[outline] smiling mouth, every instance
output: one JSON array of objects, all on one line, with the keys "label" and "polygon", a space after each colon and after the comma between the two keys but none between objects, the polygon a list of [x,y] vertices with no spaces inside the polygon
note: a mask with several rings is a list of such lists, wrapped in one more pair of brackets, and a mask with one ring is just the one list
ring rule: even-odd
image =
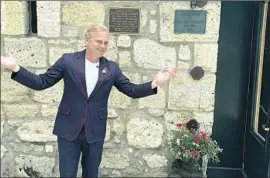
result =
[{"label": "smiling mouth", "polygon": [[102,53],[106,51],[105,50],[101,50],[97,49],[97,51],[102,52]]}]

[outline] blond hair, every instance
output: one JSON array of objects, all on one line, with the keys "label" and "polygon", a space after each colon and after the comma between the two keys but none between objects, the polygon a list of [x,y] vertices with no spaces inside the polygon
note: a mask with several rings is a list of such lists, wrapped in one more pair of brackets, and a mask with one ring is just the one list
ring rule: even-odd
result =
[{"label": "blond hair", "polygon": [[88,28],[85,34],[85,39],[87,40],[91,39],[92,35],[92,32],[97,31],[108,31],[108,28],[106,26],[102,25],[96,25],[98,24],[94,25],[93,25]]}]

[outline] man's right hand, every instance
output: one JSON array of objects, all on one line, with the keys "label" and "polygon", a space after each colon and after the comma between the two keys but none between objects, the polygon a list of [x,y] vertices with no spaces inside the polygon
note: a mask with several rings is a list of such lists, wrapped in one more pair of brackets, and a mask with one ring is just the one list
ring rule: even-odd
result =
[{"label": "man's right hand", "polygon": [[14,72],[18,72],[20,68],[20,67],[17,63],[15,59],[12,57],[7,57],[1,56],[1,64],[2,66],[11,70]]}]

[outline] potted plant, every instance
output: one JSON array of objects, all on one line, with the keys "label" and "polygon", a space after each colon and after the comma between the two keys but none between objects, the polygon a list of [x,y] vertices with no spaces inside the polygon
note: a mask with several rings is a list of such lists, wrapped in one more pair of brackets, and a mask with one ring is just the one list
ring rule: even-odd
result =
[{"label": "potted plant", "polygon": [[175,159],[171,166],[173,174],[180,174],[185,177],[193,175],[195,177],[200,176],[205,176],[206,172],[206,167],[204,171],[201,166],[207,167],[207,161],[214,163],[219,163],[219,159],[218,154],[222,152],[222,150],[219,146],[217,142],[211,138],[209,134],[205,131],[199,130],[199,123],[195,119],[191,119],[188,123],[180,123],[176,124],[177,129],[170,132],[169,142],[170,150]]}]

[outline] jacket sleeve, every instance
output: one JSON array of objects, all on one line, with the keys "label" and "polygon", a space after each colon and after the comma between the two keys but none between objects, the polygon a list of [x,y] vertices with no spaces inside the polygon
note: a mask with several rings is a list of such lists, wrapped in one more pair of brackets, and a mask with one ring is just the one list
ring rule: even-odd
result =
[{"label": "jacket sleeve", "polygon": [[140,98],[145,97],[151,95],[157,94],[157,88],[152,89],[151,85],[152,81],[150,81],[146,83],[141,84],[137,84],[131,83],[127,77],[123,74],[118,65],[117,64],[116,71],[116,79],[114,85],[118,90],[126,95],[135,99],[136,98]]},{"label": "jacket sleeve", "polygon": [[42,90],[48,88],[52,86],[58,82],[63,78],[65,68],[64,59],[64,55],[56,61],[54,65],[49,68],[45,73],[41,74],[38,75],[29,71],[23,67],[20,66],[20,68],[18,72],[13,72],[11,75],[11,79],[12,79],[25,86],[32,89],[37,90]]}]

